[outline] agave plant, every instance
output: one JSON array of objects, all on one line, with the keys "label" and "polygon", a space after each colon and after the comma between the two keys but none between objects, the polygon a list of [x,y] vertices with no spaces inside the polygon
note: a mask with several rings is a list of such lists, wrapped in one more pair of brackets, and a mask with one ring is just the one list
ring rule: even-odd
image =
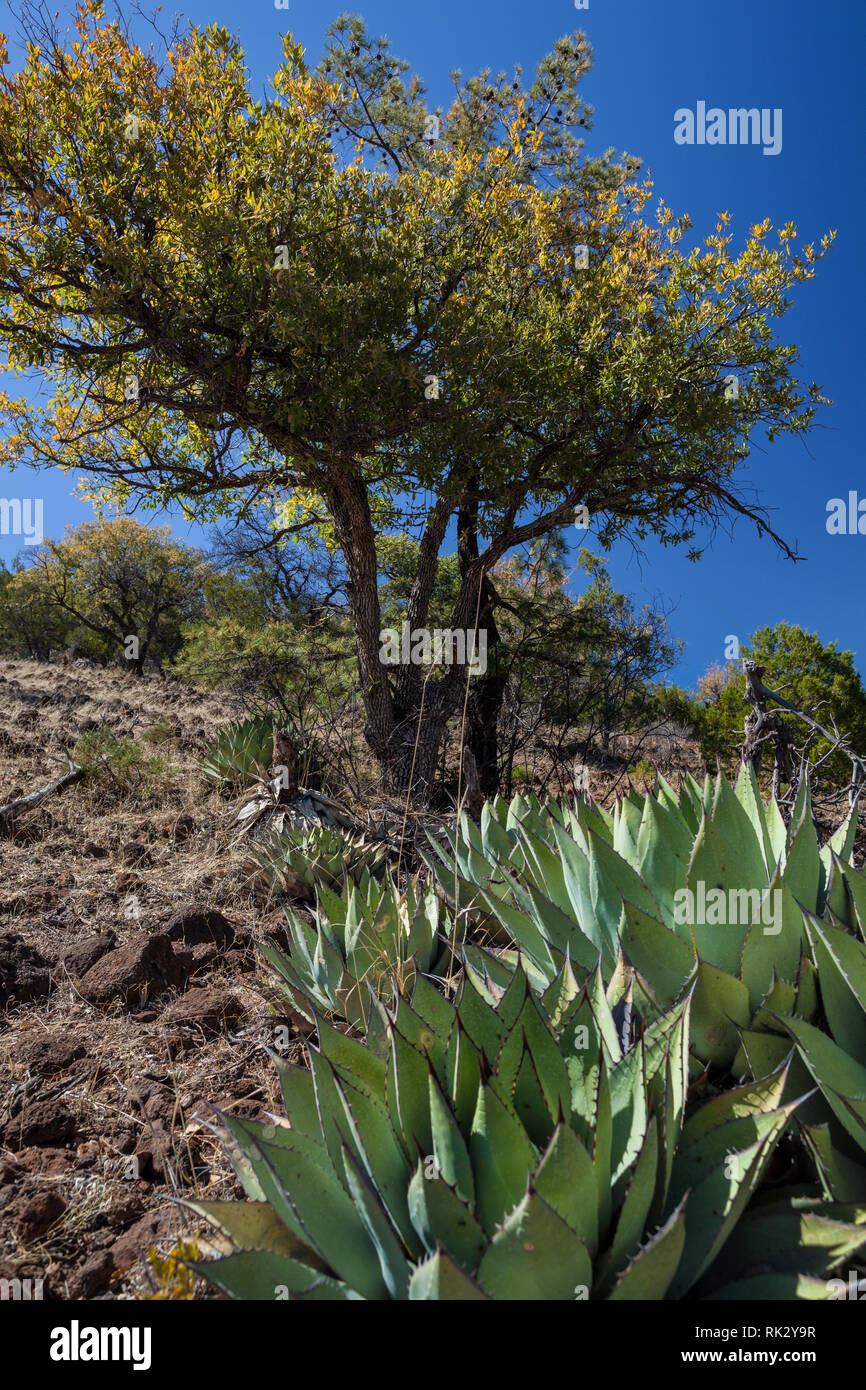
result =
[{"label": "agave plant", "polygon": [[[266,771],[273,759],[273,715],[263,713],[232,724],[220,732],[215,740],[209,745],[206,759],[202,766],[205,777],[216,783],[237,790],[267,779]],[[317,784],[321,769],[314,749],[306,745],[298,734],[290,730],[298,749],[298,769],[300,778],[306,785],[313,786]]]},{"label": "agave plant", "polygon": [[[634,972],[637,1003],[650,1013],[662,1013],[693,986],[692,1046],[701,1061],[730,1066],[740,1046],[738,1030],[786,1032],[777,1014],[813,1018],[819,1005],[818,971],[829,957],[820,932],[841,930],[849,952],[858,948],[851,931],[861,923],[866,901],[866,881],[849,863],[856,825],[853,812],[823,849],[819,849],[805,780],[787,828],[775,802],[763,805],[753,770],[743,768],[734,790],[723,774],[702,788],[688,777],[679,796],[660,777],[657,794],[630,793],[611,815],[585,801],[574,806],[490,803],[478,828],[465,818],[448,846],[427,859],[447,899],[465,906],[474,902],[511,934],[541,983],[552,978],[565,955],[587,970],[600,958],[607,977],[613,977],[622,954]],[[500,965],[513,966],[514,953],[500,953]]]},{"label": "agave plant", "polygon": [[261,714],[230,725],[219,733],[217,737],[209,746],[206,759],[202,766],[203,773],[210,781],[235,789],[249,785],[262,776],[272,759],[273,748],[272,717]]},{"label": "agave plant", "polygon": [[387,847],[360,836],[354,836],[326,826],[316,825],[308,828],[294,827],[269,835],[262,845],[250,850],[250,863],[254,873],[272,891],[283,893],[295,898],[312,898],[319,886],[334,888],[343,883],[346,877],[357,881],[363,873],[374,875],[380,873],[386,863]]},{"label": "agave plant", "polygon": [[286,912],[291,945],[290,956],[267,944],[261,950],[277,973],[292,1007],[314,1023],[317,1011],[339,1015],[364,1030],[370,1019],[371,995],[386,1000],[393,992],[408,993],[417,971],[437,972],[445,950],[448,919],[433,887],[410,882],[403,894],[388,874],[380,883],[365,870],[357,885],[348,884],[340,895],[319,884],[315,925],[294,910]]},{"label": "agave plant", "polygon": [[[224,1114],[228,1145],[249,1201],[188,1203],[215,1227],[218,1258],[193,1267],[229,1296],[242,1299],[657,1300],[707,1291],[714,1297],[737,1296],[742,1269],[729,1261],[717,1280],[712,1274],[797,1105],[779,1103],[787,1069],[715,1097],[685,1120],[690,996],[654,1023],[632,1050],[624,1051],[598,970],[579,988],[567,962],[540,999],[519,967],[502,995],[469,967],[457,1006],[419,975],[410,1001],[399,997],[393,1011],[374,1008],[364,1043],[319,1021],[319,1047],[310,1051],[311,1071],[278,1061],[288,1123],[263,1124]],[[764,1297],[820,1297],[821,1279],[866,1242],[865,1209],[825,1202],[818,1217],[832,1226],[833,1240],[803,1239],[803,1227],[814,1215],[787,1202],[772,1204],[777,1219],[772,1246],[763,1250]],[[762,1248],[760,1217],[748,1234],[748,1251]]]}]

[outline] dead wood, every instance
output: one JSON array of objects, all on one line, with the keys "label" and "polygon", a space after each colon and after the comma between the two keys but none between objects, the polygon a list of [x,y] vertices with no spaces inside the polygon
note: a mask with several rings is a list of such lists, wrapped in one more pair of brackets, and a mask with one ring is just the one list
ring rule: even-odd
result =
[{"label": "dead wood", "polygon": [[74,764],[66,774],[43,787],[24,796],[17,798],[4,806],[0,807],[0,826],[4,825],[21,812],[38,804],[56,792],[62,790],[81,779],[84,774],[84,769]]}]

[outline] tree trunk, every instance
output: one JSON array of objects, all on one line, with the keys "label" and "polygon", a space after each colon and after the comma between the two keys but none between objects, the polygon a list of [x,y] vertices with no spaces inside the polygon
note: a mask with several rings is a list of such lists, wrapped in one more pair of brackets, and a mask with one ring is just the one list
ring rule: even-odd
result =
[{"label": "tree trunk", "polygon": [[[461,508],[458,517],[458,555],[464,589],[471,602],[473,588],[476,600],[468,626],[474,628],[476,612],[478,632],[486,631],[487,671],[471,678],[466,710],[465,744],[470,750],[474,758],[481,790],[486,796],[496,795],[499,782],[499,724],[507,677],[500,670],[500,637],[495,620],[493,594],[486,575],[478,575],[477,506],[472,504]],[[477,480],[471,480],[470,487],[477,487]]]}]

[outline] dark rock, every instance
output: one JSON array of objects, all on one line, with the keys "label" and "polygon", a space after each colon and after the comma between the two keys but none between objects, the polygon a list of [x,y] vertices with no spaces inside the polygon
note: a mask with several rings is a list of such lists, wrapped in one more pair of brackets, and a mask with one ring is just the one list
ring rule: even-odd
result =
[{"label": "dark rock", "polygon": [[146,1257],[149,1250],[157,1241],[171,1234],[178,1218],[171,1209],[160,1208],[149,1212],[139,1220],[112,1245],[111,1252],[115,1270],[124,1270],[134,1263],[140,1257]]},{"label": "dark rock", "polygon": [[164,1128],[162,1121],[156,1120],[142,1133],[135,1151],[135,1156],[139,1162],[139,1172],[143,1178],[168,1178],[174,1150],[172,1134]]},{"label": "dark rock", "polygon": [[48,1189],[34,1194],[23,1203],[17,1213],[16,1227],[21,1240],[27,1242],[39,1237],[62,1216],[66,1209],[66,1203],[56,1190]]},{"label": "dark rock", "polygon": [[39,1147],[62,1144],[73,1139],[77,1128],[75,1117],[58,1099],[35,1100],[25,1106],[17,1116],[6,1124],[2,1132],[2,1141],[4,1146],[14,1151],[33,1146]]},{"label": "dark rock", "polygon": [[176,957],[169,939],[162,933],[151,935],[140,934],[124,947],[107,952],[84,976],[79,983],[79,992],[82,998],[94,1005],[105,1006],[119,1000],[130,1010],[137,1009],[152,996],[159,994],[171,987],[181,987],[189,974],[183,962]]},{"label": "dark rock", "polygon": [[142,1180],[128,1182],[128,1192],[95,1214],[89,1223],[90,1229],[94,1230],[105,1229],[121,1229],[140,1218],[152,1199],[152,1185]]},{"label": "dark rock", "polygon": [[88,1300],[105,1291],[108,1287],[115,1267],[111,1251],[103,1250],[92,1254],[73,1274],[68,1282],[68,1293],[70,1300]]},{"label": "dark rock", "polygon": [[109,855],[109,848],[99,844],[92,840],[86,840],[81,849],[82,855],[100,859],[105,858]]},{"label": "dark rock", "polygon": [[77,942],[65,950],[58,961],[58,965],[63,967],[68,975],[76,979],[83,977],[116,943],[116,934],[112,929],[103,934],[94,935]]},{"label": "dark rock", "polygon": [[73,1173],[80,1166],[77,1151],[71,1148],[33,1147],[19,1151],[16,1155],[19,1174],[27,1174],[50,1178],[63,1178]]},{"label": "dark rock", "polygon": [[231,947],[235,939],[235,930],[227,919],[217,910],[202,904],[193,903],[185,906],[174,913],[164,927],[165,934],[173,941],[182,940],[188,948],[204,944],[212,944],[221,948]]},{"label": "dark rock", "polygon": [[145,866],[152,862],[152,856],[148,847],[143,841],[133,840],[121,845],[119,852],[119,856],[122,863],[128,867]]},{"label": "dark rock", "polygon": [[195,1026],[209,1035],[236,1024],[242,1016],[243,1008],[237,997],[231,991],[220,988],[196,988],[174,1001],[166,1011],[164,1018],[167,1023],[176,1026]]},{"label": "dark rock", "polygon": [[86,1050],[83,1044],[78,1040],[59,1033],[47,1032],[32,1036],[26,1037],[17,1043],[11,1054],[12,1060],[25,1065],[33,1072],[45,1077],[49,1077],[68,1070],[78,1060],[86,1055]]},{"label": "dark rock", "polygon": [[8,932],[0,934],[0,1008],[12,1001],[22,1002],[42,997],[48,993],[51,985],[51,973],[49,963],[37,950],[16,933]]}]

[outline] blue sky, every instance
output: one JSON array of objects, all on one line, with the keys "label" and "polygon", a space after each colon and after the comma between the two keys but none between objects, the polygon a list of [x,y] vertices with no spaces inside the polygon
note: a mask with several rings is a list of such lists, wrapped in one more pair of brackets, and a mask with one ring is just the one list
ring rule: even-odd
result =
[{"label": "blue sky", "polygon": [[[860,671],[866,676],[866,613],[862,597],[866,536],[827,534],[827,501],[856,490],[866,500],[862,418],[866,361],[863,332],[866,280],[864,261],[863,47],[866,11],[860,0],[840,0],[818,8],[801,0],[727,0],[722,6],[667,0],[591,0],[585,10],[568,0],[361,0],[346,8],[361,15],[425,78],[431,106],[450,102],[450,70],[510,69],[518,61],[528,74],[559,35],[583,27],[594,49],[595,63],[582,91],[595,107],[595,127],[587,142],[590,153],[612,146],[642,157],[657,192],[677,213],[689,212],[697,239],[712,229],[718,210],[728,210],[736,243],[756,221],[795,222],[800,241],[817,240],[829,228],[838,229],[836,244],[779,328],[780,335],[800,346],[799,379],[819,382],[834,403],[819,415],[819,427],[805,443],[783,440],[750,456],[739,480],[772,509],[771,524],[806,558],[795,566],[744,522],[715,537],[699,564],[650,542],[641,561],[624,542],[608,558],[615,584],[638,600],[671,605],[670,629],[687,644],[674,678],[688,685],[712,662],[722,660],[726,636],[734,633],[742,643],[759,625],[796,622],[855,653]],[[221,23],[240,34],[255,90],[261,92],[280,57],[280,34],[289,28],[316,59],[328,25],[342,7],[327,0],[290,0],[288,10],[276,10],[272,0],[188,0],[182,11],[195,24]],[[674,112],[702,101],[709,107],[782,108],[782,151],[770,157],[758,146],[676,145]],[[2,495],[45,498],[45,534],[60,536],[65,526],[90,517],[90,508],[72,498],[73,478],[21,471],[0,477]],[[8,561],[20,547],[20,538],[0,535],[0,559]],[[171,519],[176,534],[202,540],[179,516]],[[0,2],[0,28],[12,35],[6,4]]]}]

